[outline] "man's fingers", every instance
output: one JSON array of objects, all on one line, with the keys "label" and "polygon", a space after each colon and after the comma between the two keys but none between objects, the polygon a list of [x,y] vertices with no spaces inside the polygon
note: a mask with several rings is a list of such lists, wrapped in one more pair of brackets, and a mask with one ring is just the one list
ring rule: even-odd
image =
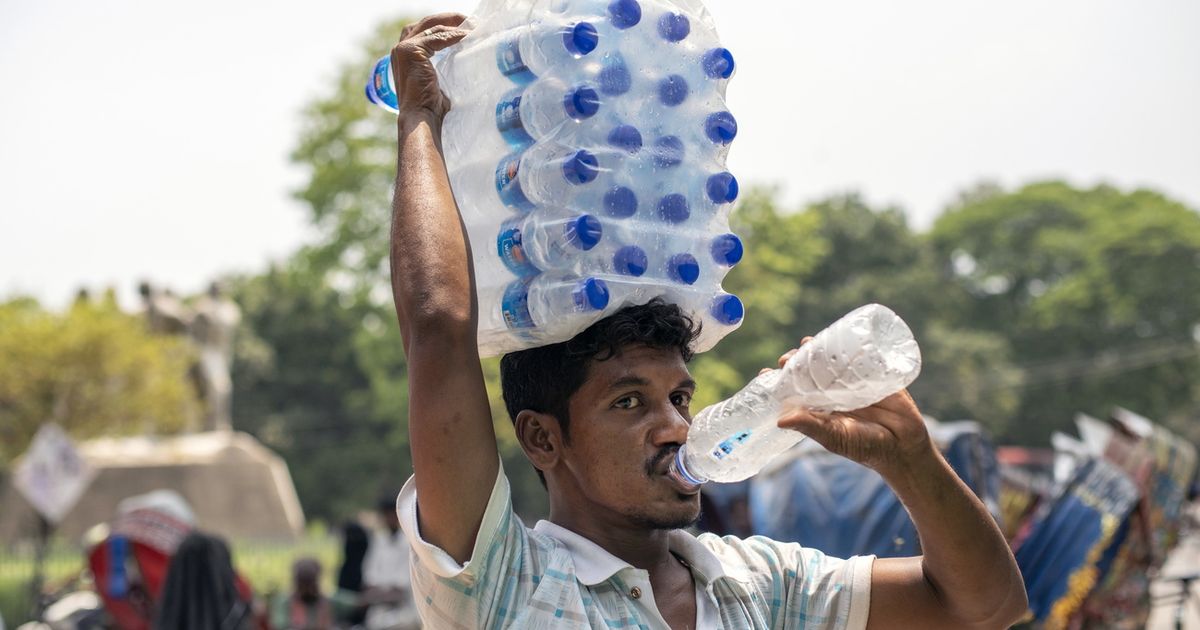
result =
[{"label": "man's fingers", "polygon": [[798,348],[790,350],[779,357],[778,364],[780,368],[784,367],[787,361],[798,352]]},{"label": "man's fingers", "polygon": [[447,12],[427,16],[413,23],[406,25],[401,32],[400,41],[403,41],[413,36],[414,34],[423,32],[435,26],[443,26],[458,27],[467,17],[461,13]]},{"label": "man's fingers", "polygon": [[452,45],[460,41],[468,34],[467,30],[456,27],[444,25],[437,25],[418,33],[398,43],[392,51],[404,57],[416,54],[428,59],[436,52]]},{"label": "man's fingers", "polygon": [[415,39],[430,53],[444,49],[459,42],[470,32],[457,26],[441,25],[436,25],[418,34]]},{"label": "man's fingers", "polygon": [[825,413],[806,410],[798,410],[782,417],[778,420],[777,425],[782,428],[796,430],[812,438],[833,452],[845,454],[847,449],[852,448],[864,440],[877,441],[892,437],[890,429],[878,423],[864,420],[851,414],[838,412],[832,413]]}]

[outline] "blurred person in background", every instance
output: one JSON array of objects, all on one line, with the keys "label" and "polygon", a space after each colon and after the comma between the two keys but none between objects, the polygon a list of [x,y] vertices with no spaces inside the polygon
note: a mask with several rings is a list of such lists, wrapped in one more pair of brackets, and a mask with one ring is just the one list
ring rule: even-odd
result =
[{"label": "blurred person in background", "polygon": [[293,587],[290,595],[278,599],[274,602],[271,618],[272,625],[275,630],[330,630],[335,629],[332,603],[330,599],[322,595],[320,587],[321,565],[315,558],[305,557],[294,561],[292,568]]},{"label": "blurred person in background", "polygon": [[368,531],[356,521],[348,521],[342,526],[343,538],[343,559],[337,578],[337,589],[333,597],[335,610],[335,616],[338,621],[349,626],[360,626],[365,623],[367,607],[361,603],[361,596],[364,588],[363,571],[364,562],[369,546]]},{"label": "blurred person in background", "polygon": [[169,565],[154,626],[155,630],[251,630],[256,627],[250,590],[244,583],[236,579],[228,546],[220,538],[194,531],[180,543]]},{"label": "blurred person in background", "polygon": [[419,618],[411,598],[409,544],[401,528],[394,500],[390,498],[381,498],[377,504],[377,512],[383,527],[374,532],[366,554],[363,570],[363,591],[361,601],[368,606],[364,626],[370,630],[404,630],[420,627]]}]

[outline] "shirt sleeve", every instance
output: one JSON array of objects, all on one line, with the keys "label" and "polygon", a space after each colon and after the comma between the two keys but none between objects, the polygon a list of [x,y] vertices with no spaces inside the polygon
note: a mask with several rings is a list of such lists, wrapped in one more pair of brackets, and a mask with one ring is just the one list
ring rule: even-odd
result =
[{"label": "shirt sleeve", "polygon": [[504,618],[531,589],[530,566],[533,561],[528,530],[512,510],[509,484],[501,466],[491,493],[469,559],[460,565],[445,551],[421,537],[418,519],[418,500],[414,480],[410,478],[398,496],[397,507],[401,525],[411,544],[411,573],[414,598],[426,627],[466,628],[493,627],[496,620]]}]

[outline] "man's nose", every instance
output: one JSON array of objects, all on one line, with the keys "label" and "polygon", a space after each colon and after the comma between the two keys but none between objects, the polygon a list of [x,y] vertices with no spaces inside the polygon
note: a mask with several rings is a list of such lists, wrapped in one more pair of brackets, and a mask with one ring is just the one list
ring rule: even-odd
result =
[{"label": "man's nose", "polygon": [[658,412],[659,418],[653,438],[655,443],[659,445],[672,444],[683,444],[686,440],[691,421],[673,404],[668,403]]}]

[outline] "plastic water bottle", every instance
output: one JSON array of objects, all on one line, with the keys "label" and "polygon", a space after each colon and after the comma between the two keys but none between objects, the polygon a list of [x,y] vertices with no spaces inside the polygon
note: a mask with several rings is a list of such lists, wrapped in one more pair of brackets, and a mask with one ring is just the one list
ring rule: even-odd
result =
[{"label": "plastic water bottle", "polygon": [[709,243],[709,253],[714,263],[723,267],[732,267],[741,261],[744,254],[744,248],[741,240],[735,234],[727,233],[714,237]]},{"label": "plastic water bottle", "polygon": [[502,224],[497,240],[497,252],[506,267],[519,277],[526,277],[550,270],[566,267],[578,261],[579,255],[595,247],[602,238],[602,224],[597,218],[589,214],[566,211],[556,212],[550,209],[541,209],[526,215],[515,217]]},{"label": "plastic water bottle", "polygon": [[551,68],[567,67],[595,50],[599,42],[599,34],[595,26],[586,20],[572,23],[544,23],[531,25],[501,42],[496,48],[496,65],[502,74],[518,84],[528,84]]},{"label": "plastic water bottle", "polygon": [[398,114],[398,98],[390,66],[390,53],[380,58],[376,63],[366,85],[365,91],[367,99],[372,103],[394,114]]},{"label": "plastic water bottle", "polygon": [[[579,60],[595,50],[598,44],[599,36],[596,27],[587,21],[571,22],[544,22],[520,27],[496,44],[494,59],[486,61],[476,59],[477,55],[459,55],[454,62],[461,70],[486,80],[497,73],[520,85],[530,83],[549,68],[562,67]],[[390,54],[382,57],[376,62],[366,86],[366,95],[369,101],[392,112],[397,113],[397,96],[391,72]]]},{"label": "plastic water bottle", "polygon": [[605,281],[597,278],[559,277],[542,274],[518,280],[505,287],[480,290],[479,304],[489,306],[480,309],[480,330],[496,328],[547,334],[577,326],[580,318],[596,317],[609,303],[609,292]]},{"label": "plastic water bottle", "polygon": [[503,96],[495,109],[496,124],[502,135],[511,145],[517,146],[558,133],[562,126],[582,122],[594,116],[600,108],[600,95],[594,88],[585,83],[569,86],[560,81],[546,79],[522,88],[516,88]]},{"label": "plastic water bottle", "polygon": [[476,162],[450,172],[450,180],[457,196],[478,199],[497,199],[506,206],[521,211],[530,211],[542,204],[558,207],[569,206],[579,187],[583,187],[595,180],[600,171],[600,162],[594,153],[586,150],[578,150],[551,143],[539,143],[524,151],[515,152],[504,157],[495,166],[484,162]]},{"label": "plastic water bottle", "polygon": [[892,310],[877,304],[870,304],[854,310],[824,330],[792,356],[782,369],[772,370],[755,378],[733,397],[701,410],[694,418],[686,442],[677,453],[670,474],[683,485],[693,487],[711,480],[731,482],[748,478],[758,472],[770,459],[803,439],[799,432],[777,427],[777,420],[789,411],[802,408],[824,411],[848,411],[867,407],[908,386],[920,372],[921,354],[908,326]]},{"label": "plastic water bottle", "polygon": [[689,170],[671,174],[660,179],[654,190],[661,191],[658,210],[660,218],[671,223],[678,223],[688,219],[694,213],[702,211],[705,217],[711,216],[720,206],[733,203],[739,196],[740,186],[735,176],[726,171],[706,175]]}]

